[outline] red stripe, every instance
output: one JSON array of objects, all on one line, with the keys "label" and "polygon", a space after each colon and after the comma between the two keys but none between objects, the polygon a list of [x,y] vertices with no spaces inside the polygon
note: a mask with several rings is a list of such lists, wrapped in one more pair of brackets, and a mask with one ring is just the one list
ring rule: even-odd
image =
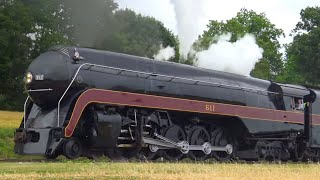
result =
[{"label": "red stripe", "polygon": [[[139,107],[145,107],[159,109],[176,110],[190,112],[194,112],[210,114],[220,114],[233,116],[237,116],[243,118],[255,119],[259,119],[271,121],[275,121],[297,123],[303,123],[303,113],[297,112],[283,111],[259,108],[244,106],[215,103],[183,99],[149,95],[114,91],[97,89],[90,89],[81,94],[75,105],[74,110],[67,126],[65,130],[65,136],[68,137],[72,136],[74,130],[78,122],[83,111],[88,104],[93,102],[110,104],[134,106]],[[320,124],[320,117],[313,115],[313,124]]]}]

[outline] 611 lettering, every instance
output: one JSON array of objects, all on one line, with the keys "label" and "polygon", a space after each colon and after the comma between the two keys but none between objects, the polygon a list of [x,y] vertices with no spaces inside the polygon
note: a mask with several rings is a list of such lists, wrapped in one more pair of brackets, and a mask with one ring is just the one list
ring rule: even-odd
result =
[{"label": "611 lettering", "polygon": [[41,75],[35,75],[35,80],[40,81],[44,80],[44,75],[40,74]]},{"label": "611 lettering", "polygon": [[215,106],[212,104],[209,104],[205,105],[206,112],[207,111],[214,112],[215,110]]}]

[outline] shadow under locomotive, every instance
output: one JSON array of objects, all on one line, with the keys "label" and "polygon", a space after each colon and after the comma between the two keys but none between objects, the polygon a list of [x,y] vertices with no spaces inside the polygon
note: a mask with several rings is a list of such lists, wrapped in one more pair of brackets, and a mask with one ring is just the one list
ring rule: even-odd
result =
[{"label": "shadow under locomotive", "polygon": [[186,65],[157,61],[139,57],[84,48],[76,49],[69,47],[55,48],[41,55],[29,66],[25,81],[26,91],[28,95],[25,105],[24,118],[15,133],[15,153],[29,155],[33,154],[44,155],[48,158],[55,158],[61,154],[71,159],[83,156],[90,158],[104,154],[112,159],[134,157],[151,160],[159,157],[163,157],[168,160],[179,160],[186,157],[196,160],[204,160],[212,158],[222,161],[237,158],[247,160],[292,160],[296,161],[311,160],[318,160],[320,156],[320,116],[319,91],[314,89],[303,86],[283,84],[227,73],[198,68]]}]

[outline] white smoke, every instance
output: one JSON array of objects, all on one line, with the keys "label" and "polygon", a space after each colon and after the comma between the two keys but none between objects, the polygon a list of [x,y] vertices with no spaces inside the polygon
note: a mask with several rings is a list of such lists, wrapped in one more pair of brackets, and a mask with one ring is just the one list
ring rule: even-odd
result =
[{"label": "white smoke", "polygon": [[235,73],[248,76],[251,71],[254,67],[255,63],[259,61],[262,57],[263,50],[256,44],[255,37],[252,35],[248,34],[234,43],[230,43],[231,34],[228,34],[217,37],[217,43],[211,45],[208,50],[206,50],[199,52],[195,52],[192,48],[193,43],[197,40],[199,33],[204,30],[201,23],[206,19],[205,14],[205,0],[171,0],[171,2],[174,6],[176,16],[178,35],[180,46],[180,55],[186,57],[188,54],[193,55],[195,54],[198,60],[198,66],[205,68],[229,72]]},{"label": "white smoke", "polygon": [[203,18],[204,7],[204,0],[171,0],[171,2],[174,6],[175,14],[176,14],[177,26],[178,36],[180,44],[180,54],[185,57],[187,56],[193,44],[197,38],[199,34],[199,32],[203,31],[200,22]]},{"label": "white smoke", "polygon": [[218,37],[217,43],[213,44],[206,50],[197,53],[196,56],[198,60],[198,66],[209,69],[217,70],[239,74],[243,75],[248,76],[255,65],[263,56],[263,49],[259,47],[256,43],[255,37],[251,34],[247,34],[242,38],[235,42],[234,43],[230,42],[231,34],[229,33]]},{"label": "white smoke", "polygon": [[160,60],[164,60],[166,61],[174,57],[175,55],[175,51],[173,47],[169,46],[168,46],[165,48],[164,49],[162,45],[161,44],[161,48],[158,53],[159,54],[157,54],[153,56],[155,58],[153,59]]}]

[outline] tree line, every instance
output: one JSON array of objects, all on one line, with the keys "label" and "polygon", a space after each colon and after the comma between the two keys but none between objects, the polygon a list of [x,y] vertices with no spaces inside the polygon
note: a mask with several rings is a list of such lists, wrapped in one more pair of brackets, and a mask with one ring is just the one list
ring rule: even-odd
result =
[{"label": "tree line", "polygon": [[[128,9],[119,9],[118,4],[111,0],[54,0],[0,0],[0,109],[13,110],[21,110],[25,97],[23,86],[23,79],[26,69],[33,59],[54,45],[73,45],[136,55],[151,58],[163,47],[169,46],[174,47],[176,54],[169,61],[181,63],[194,64],[197,60],[193,57],[185,58],[179,54],[179,42],[177,37],[159,21],[152,17],[144,16]],[[258,45],[264,50],[262,59],[257,63],[252,71],[251,76],[263,79],[288,83],[306,84],[316,86],[318,82],[319,73],[317,69],[320,65],[319,43],[320,39],[320,7],[309,7],[301,11],[301,19],[292,32],[293,42],[285,46],[286,54],[279,53],[282,47],[278,39],[284,35],[283,31],[270,22],[263,13],[259,14],[251,10],[241,9],[234,18],[224,21],[211,20],[208,24],[208,30],[204,31],[193,45],[195,50],[207,49],[217,36],[228,32],[233,35],[230,41],[234,42],[247,33],[255,35]]]}]

